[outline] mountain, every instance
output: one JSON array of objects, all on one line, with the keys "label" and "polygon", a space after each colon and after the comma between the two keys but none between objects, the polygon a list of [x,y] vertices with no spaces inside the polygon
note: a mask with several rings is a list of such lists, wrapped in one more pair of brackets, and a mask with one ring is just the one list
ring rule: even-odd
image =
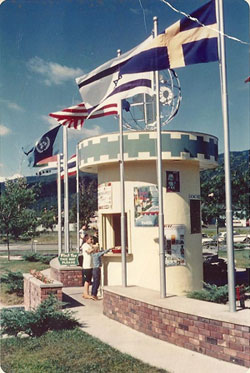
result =
[{"label": "mountain", "polygon": [[[53,174],[38,176],[40,175],[34,176],[30,176],[26,177],[27,183],[31,186],[40,184],[41,188],[41,192],[39,197],[34,207],[37,211],[41,211],[45,207],[49,208],[49,207],[53,206],[57,207],[57,173]],[[76,192],[76,177],[69,177],[69,200],[70,205]],[[80,172],[79,176],[80,182],[83,180],[85,184],[89,184],[92,180],[96,180],[97,176],[93,174],[88,173]],[[0,191],[4,190],[4,182],[0,182]],[[61,184],[62,190],[62,196],[64,189],[64,184],[62,180]]]}]

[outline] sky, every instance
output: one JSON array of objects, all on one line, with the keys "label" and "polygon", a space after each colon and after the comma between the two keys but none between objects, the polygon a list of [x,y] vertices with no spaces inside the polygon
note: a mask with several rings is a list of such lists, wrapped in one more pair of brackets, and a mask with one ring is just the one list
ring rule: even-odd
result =
[{"label": "sky", "polygon": [[[118,48],[124,53],[139,44],[151,34],[153,27],[153,17],[158,16],[158,28],[160,32],[184,16],[170,8],[164,0],[0,0],[0,161],[0,181],[18,174],[26,176],[35,175],[37,168],[29,168],[27,158],[22,151],[22,147],[33,146],[40,137],[58,123],[47,114],[76,104],[82,101],[75,78],[91,71],[117,55]],[[225,34],[238,38],[240,42],[225,37],[227,72],[229,120],[231,152],[250,149],[249,108],[249,97],[250,83],[243,82],[249,75],[249,6],[246,0],[224,0],[224,20]],[[222,117],[219,69],[218,61],[205,64],[198,64],[175,69],[181,84],[182,100],[178,115],[163,129],[190,131],[208,133],[219,138],[219,153],[224,153],[223,121]],[[105,118],[86,121],[81,131],[69,130],[69,157],[75,153],[77,143],[85,138],[109,132],[119,131],[117,120],[110,116]],[[168,0],[179,11],[190,13],[207,2],[202,0]]]}]

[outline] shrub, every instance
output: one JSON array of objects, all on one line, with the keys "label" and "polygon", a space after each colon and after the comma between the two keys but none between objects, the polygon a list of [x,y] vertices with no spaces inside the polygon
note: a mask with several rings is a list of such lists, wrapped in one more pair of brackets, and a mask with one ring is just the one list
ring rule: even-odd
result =
[{"label": "shrub", "polygon": [[30,253],[23,255],[24,260],[31,262],[36,262],[40,261],[40,255],[36,253]]},{"label": "shrub", "polygon": [[15,293],[19,296],[23,296],[23,275],[20,271],[14,272],[8,270],[6,273],[1,276],[1,282],[6,283],[7,287],[9,293]]},{"label": "shrub", "polygon": [[195,291],[187,293],[187,297],[201,300],[223,304],[226,304],[228,300],[228,287],[227,285],[221,286],[212,285],[205,283],[204,282],[204,287],[203,289],[199,291]]},{"label": "shrub", "polygon": [[36,253],[29,253],[24,255],[23,256],[24,260],[32,262],[42,262],[44,264],[49,264],[52,259],[58,255],[52,254],[47,254],[43,255]]},{"label": "shrub", "polygon": [[74,317],[72,311],[68,310],[61,311],[62,303],[61,301],[60,303],[54,295],[49,295],[51,296],[41,303],[35,311],[26,311],[18,309],[3,309],[0,314],[1,322],[1,334],[5,334],[17,336],[18,333],[25,333],[32,337],[38,337],[50,330],[73,329],[81,325]]},{"label": "shrub", "polygon": [[58,256],[55,254],[46,254],[44,255],[40,255],[40,262],[42,262],[44,264],[49,264],[52,259]]}]

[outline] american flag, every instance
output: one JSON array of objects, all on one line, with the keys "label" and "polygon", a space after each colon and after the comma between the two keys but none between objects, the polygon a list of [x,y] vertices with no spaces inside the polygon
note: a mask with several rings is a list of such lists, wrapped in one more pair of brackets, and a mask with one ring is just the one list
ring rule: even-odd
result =
[{"label": "american flag", "polygon": [[[81,130],[84,123],[88,116],[94,108],[87,110],[84,103],[80,103],[80,104],[66,108],[62,110],[57,112],[51,113],[48,115],[54,118],[62,125],[64,125],[70,128]],[[117,115],[117,104],[108,104],[95,111],[93,115],[88,119],[93,119],[109,115]]]}]

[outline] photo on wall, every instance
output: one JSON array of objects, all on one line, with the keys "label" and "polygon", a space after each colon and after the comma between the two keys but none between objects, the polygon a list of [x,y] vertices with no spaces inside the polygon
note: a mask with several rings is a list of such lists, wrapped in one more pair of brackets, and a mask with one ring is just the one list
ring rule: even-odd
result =
[{"label": "photo on wall", "polygon": [[167,192],[180,192],[180,178],[179,171],[166,171],[166,188]]},{"label": "photo on wall", "polygon": [[135,226],[145,226],[149,227],[152,226],[158,226],[159,202],[158,189],[156,185],[147,186],[137,187],[134,188],[134,210]]}]

